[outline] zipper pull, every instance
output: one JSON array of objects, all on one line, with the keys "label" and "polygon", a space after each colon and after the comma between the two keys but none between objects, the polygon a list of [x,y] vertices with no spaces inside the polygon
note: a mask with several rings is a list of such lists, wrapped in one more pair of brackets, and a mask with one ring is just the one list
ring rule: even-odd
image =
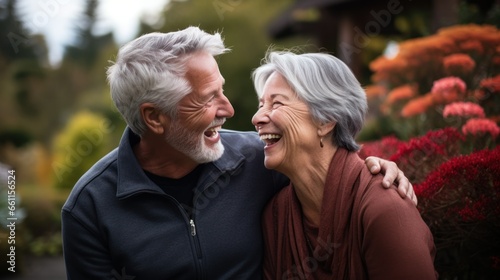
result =
[{"label": "zipper pull", "polygon": [[190,219],[191,233],[192,236],[195,236],[196,234],[196,229],[195,224],[193,219]]}]

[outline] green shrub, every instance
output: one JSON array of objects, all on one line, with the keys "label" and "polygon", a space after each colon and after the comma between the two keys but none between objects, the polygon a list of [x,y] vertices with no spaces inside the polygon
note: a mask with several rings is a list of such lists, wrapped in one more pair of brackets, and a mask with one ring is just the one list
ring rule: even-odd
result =
[{"label": "green shrub", "polygon": [[71,189],[77,181],[92,165],[109,151],[110,137],[112,130],[111,122],[107,119],[94,113],[84,111],[74,115],[65,128],[53,141],[54,153],[52,168],[54,174],[56,187],[63,189]]}]

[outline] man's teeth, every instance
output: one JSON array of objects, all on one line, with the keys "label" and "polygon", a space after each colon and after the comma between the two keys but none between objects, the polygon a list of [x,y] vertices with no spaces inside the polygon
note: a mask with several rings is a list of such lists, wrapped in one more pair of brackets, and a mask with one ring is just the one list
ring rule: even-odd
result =
[{"label": "man's teeth", "polygon": [[214,132],[214,133],[221,129],[221,126],[216,126],[218,127],[213,127],[208,129],[208,131]]},{"label": "man's teeth", "polygon": [[273,139],[280,139],[281,137],[281,135],[273,134],[264,134],[260,136],[261,141],[262,140]]},{"label": "man's teeth", "polygon": [[212,127],[206,130],[204,134],[206,135],[204,136],[211,137],[215,137],[218,133],[218,132],[221,128],[221,126],[215,126],[217,127]]}]

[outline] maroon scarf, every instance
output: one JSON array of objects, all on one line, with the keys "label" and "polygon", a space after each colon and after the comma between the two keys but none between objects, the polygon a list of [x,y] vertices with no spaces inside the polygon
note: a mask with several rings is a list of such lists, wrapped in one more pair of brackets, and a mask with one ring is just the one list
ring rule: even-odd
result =
[{"label": "maroon scarf", "polygon": [[351,218],[358,210],[353,207],[359,186],[365,187],[371,179],[371,175],[363,162],[356,153],[339,148],[332,159],[327,176],[324,190],[320,221],[316,240],[312,240],[314,234],[304,234],[305,227],[300,204],[295,194],[293,187],[289,186],[276,196],[266,210],[264,218],[264,231],[266,238],[266,258],[272,262],[266,262],[266,279],[363,279],[363,267],[351,267],[350,257],[359,258],[359,248],[356,241],[358,237],[351,230],[357,227],[356,223],[351,224]]}]

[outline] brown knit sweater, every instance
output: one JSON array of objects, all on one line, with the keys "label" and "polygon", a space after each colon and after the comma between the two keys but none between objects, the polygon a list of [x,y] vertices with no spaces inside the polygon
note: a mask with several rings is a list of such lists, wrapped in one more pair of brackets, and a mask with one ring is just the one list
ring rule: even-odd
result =
[{"label": "brown knit sweater", "polygon": [[402,199],[394,188],[385,189],[381,186],[382,176],[371,174],[357,154],[339,148],[335,154],[330,165],[324,190],[319,229],[315,227],[304,219],[299,202],[293,188],[293,182],[274,197],[266,207],[263,218],[263,223],[265,242],[265,252],[264,273],[266,279],[401,279],[409,280],[437,279],[433,264],[435,249],[432,236],[429,229],[422,219],[415,205],[408,198]]}]

